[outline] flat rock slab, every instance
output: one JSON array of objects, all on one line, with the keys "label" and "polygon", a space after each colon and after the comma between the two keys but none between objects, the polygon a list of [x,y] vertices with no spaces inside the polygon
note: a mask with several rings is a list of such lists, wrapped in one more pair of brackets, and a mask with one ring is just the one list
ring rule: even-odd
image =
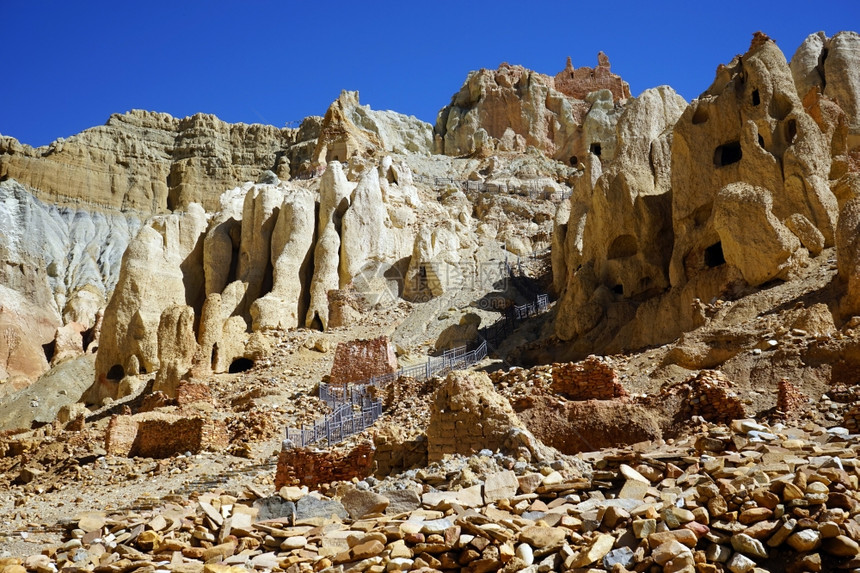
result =
[{"label": "flat rock slab", "polygon": [[383,494],[389,501],[389,505],[384,509],[386,514],[394,515],[413,511],[421,506],[421,499],[417,493],[413,490],[407,489],[401,490],[392,490],[384,491]]},{"label": "flat rock slab", "polygon": [[300,520],[312,518],[322,518],[329,519],[332,515],[336,515],[339,519],[347,519],[348,513],[341,503],[333,500],[325,500],[310,496],[305,496],[296,503],[296,520]]},{"label": "flat rock slab", "polygon": [[297,511],[295,502],[284,500],[280,495],[274,495],[254,501],[254,508],[258,509],[257,521],[265,521],[275,519],[286,518],[295,519]]},{"label": "flat rock slab", "polygon": [[390,503],[389,499],[382,495],[369,491],[355,489],[351,489],[341,497],[341,502],[344,508],[352,519],[360,519],[366,515],[380,513],[384,512]]}]

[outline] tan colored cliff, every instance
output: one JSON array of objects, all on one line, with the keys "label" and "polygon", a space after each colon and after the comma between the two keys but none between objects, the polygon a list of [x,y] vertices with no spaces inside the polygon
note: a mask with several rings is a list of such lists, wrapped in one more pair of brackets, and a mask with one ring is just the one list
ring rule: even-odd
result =
[{"label": "tan colored cliff", "polygon": [[209,210],[215,209],[221,192],[244,181],[257,179],[264,170],[272,170],[287,179],[291,166],[283,158],[295,144],[300,143],[299,135],[315,135],[299,129],[289,129],[257,124],[229,124],[212,115],[200,113],[183,119],[174,118],[167,114],[135,110],[126,113],[112,115],[104,126],[93,127],[66,139],[59,139],[47,146],[36,148],[21,144],[12,137],[0,137],[0,179],[11,178],[35,190],[36,196],[45,202],[136,211],[148,214],[181,208],[196,201]]},{"label": "tan colored cliff", "polygon": [[[773,280],[790,281],[809,259],[837,242],[839,211],[860,189],[854,171],[846,112],[832,100],[813,91],[802,100],[787,61],[774,42],[758,32],[746,54],[719,68],[712,86],[688,106],[666,97],[666,87],[647,91],[627,105],[616,122],[616,149],[612,159],[589,154],[568,205],[560,210],[553,239],[554,286],[562,295],[555,324],[556,335],[569,342],[570,355],[618,351],[665,343],[702,324],[704,316],[696,310],[696,301],[710,301],[739,284],[754,288]],[[856,255],[851,238],[856,217],[842,224],[840,268],[853,268]],[[860,308],[853,296],[845,308]]]}]

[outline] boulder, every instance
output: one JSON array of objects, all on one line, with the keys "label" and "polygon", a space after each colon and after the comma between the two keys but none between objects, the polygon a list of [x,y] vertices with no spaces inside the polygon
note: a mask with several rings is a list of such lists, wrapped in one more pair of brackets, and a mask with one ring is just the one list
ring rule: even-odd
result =
[{"label": "boulder", "polygon": [[747,282],[754,287],[776,278],[788,279],[805,262],[806,252],[802,251],[799,239],[774,216],[772,195],[767,190],[744,183],[735,183],[722,188],[714,200],[714,227],[720,239],[726,262],[739,268]]}]

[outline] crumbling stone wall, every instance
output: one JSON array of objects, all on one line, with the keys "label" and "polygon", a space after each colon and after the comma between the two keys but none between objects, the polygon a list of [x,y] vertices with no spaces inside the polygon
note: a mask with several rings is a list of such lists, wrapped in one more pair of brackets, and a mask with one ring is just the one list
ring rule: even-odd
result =
[{"label": "crumbling stone wall", "polygon": [[427,465],[428,455],[427,439],[424,434],[408,435],[400,428],[394,427],[386,427],[374,435],[376,470],[376,476],[386,476],[394,473],[398,473],[414,467],[423,467]]},{"label": "crumbling stone wall", "polygon": [[305,485],[309,487],[315,487],[321,484],[367,477],[373,473],[375,448],[371,441],[363,441],[351,450],[319,450],[312,448],[303,448],[285,445],[279,454],[275,479],[275,488],[279,489],[286,485]]},{"label": "crumbling stone wall", "polygon": [[[723,373],[717,370],[704,370],[682,383],[671,388],[660,394],[677,395],[685,396],[681,408],[681,415],[688,419],[694,416],[699,416],[709,421],[719,423],[729,423],[733,420],[747,417],[741,399],[731,389],[734,385]],[[660,396],[662,400],[668,396]]]},{"label": "crumbling stone wall", "polygon": [[842,426],[848,429],[852,433],[860,433],[860,401],[855,401],[846,409],[843,415],[843,419]]},{"label": "crumbling stone wall", "polygon": [[339,343],[336,349],[330,379],[331,384],[345,384],[367,380],[374,376],[379,376],[395,372],[398,368],[394,347],[385,335],[371,340],[356,340]]},{"label": "crumbling stone wall", "polygon": [[778,385],[778,393],[776,410],[789,415],[802,409],[803,405],[807,403],[807,397],[786,379],[781,379]]},{"label": "crumbling stone wall", "polygon": [[197,453],[204,450],[218,450],[226,447],[229,441],[225,425],[220,421],[198,416],[186,417],[154,412],[132,415],[116,415],[111,418],[106,432],[105,447],[108,454],[132,457],[164,458],[186,452]]},{"label": "crumbling stone wall", "polygon": [[506,440],[512,428],[525,429],[507,400],[496,392],[489,377],[483,372],[456,371],[449,374],[436,392],[427,432],[429,462],[439,461],[444,454],[457,453],[468,455],[481,449],[504,450]]},{"label": "crumbling stone wall", "polygon": [[617,375],[612,367],[599,357],[591,355],[581,362],[560,364],[553,364],[552,371],[552,390],[558,394],[562,394],[572,400],[587,400],[591,399],[606,400],[618,398],[626,398],[628,394],[618,379]]},{"label": "crumbling stone wall", "polygon": [[201,382],[196,382],[182,381],[177,388],[176,403],[180,406],[202,401],[210,403],[213,399],[208,384]]}]

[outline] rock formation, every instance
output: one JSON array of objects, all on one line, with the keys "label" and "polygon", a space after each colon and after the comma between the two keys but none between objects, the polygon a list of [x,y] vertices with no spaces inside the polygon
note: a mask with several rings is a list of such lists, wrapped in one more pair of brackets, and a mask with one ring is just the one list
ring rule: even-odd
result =
[{"label": "rock formation", "polygon": [[[494,150],[502,152],[524,152],[528,146],[533,146],[552,158],[574,165],[590,150],[601,152],[603,140],[586,141],[583,136],[583,125],[591,111],[605,116],[619,101],[630,97],[629,86],[618,76],[611,73],[608,58],[601,52],[598,57],[598,67],[574,69],[569,58],[566,68],[553,78],[524,68],[503,63],[497,70],[482,69],[471,73],[458,93],[453,96],[451,103],[440,111],[435,126],[435,152],[454,156],[478,153],[490,154]],[[595,107],[589,93],[607,90],[608,98]],[[606,123],[594,117],[593,122]]]},{"label": "rock formation", "polygon": [[271,169],[286,179],[295,169],[279,160],[291,146],[302,143],[298,136],[314,136],[313,130],[284,129],[258,124],[228,124],[211,115],[201,113],[180,120],[167,114],[134,110],[125,114],[113,114],[104,126],[92,128],[66,139],[60,139],[47,146],[34,149],[8,137],[0,137],[0,178],[13,178],[36,190],[37,198],[54,203],[77,205],[93,205],[150,214],[183,207],[193,202],[201,203],[207,210],[215,210],[221,191],[248,180],[255,180],[264,170]]},{"label": "rock formation", "polygon": [[[610,351],[666,342],[701,324],[702,316],[689,310],[694,299],[711,300],[733,284],[760,285],[776,279],[789,280],[807,261],[835,243],[839,206],[853,197],[857,186],[851,176],[851,150],[843,112],[825,97],[799,98],[801,80],[815,75],[809,63],[820,36],[810,36],[793,73],[777,45],[759,32],[747,53],[720,67],[713,85],[687,107],[667,87],[648,91],[626,103],[615,124],[616,141],[612,158],[589,154],[581,177],[576,181],[570,203],[558,212],[553,246],[554,287],[562,296],[555,327],[558,337],[572,341],[571,353],[578,356],[595,350]],[[839,168],[831,169],[833,155],[839,154]]]},{"label": "rock formation", "polygon": [[791,60],[790,67],[799,97],[804,98],[813,88],[817,88],[823,95],[836,102],[847,115],[853,140],[852,147],[860,146],[860,73],[856,64],[860,57],[860,36],[856,32],[842,31],[829,38],[822,32],[810,35],[797,50]]},{"label": "rock formation", "polygon": [[671,187],[669,177],[671,157],[668,151],[671,140],[670,130],[686,106],[684,100],[668,87],[650,89],[627,104],[617,121],[615,157],[603,166],[603,158],[591,153],[585,159],[585,172],[577,180],[568,206],[562,210],[567,216],[566,224],[560,217],[553,238],[553,247],[560,246],[563,256],[554,256],[553,274],[556,288],[564,291],[556,327],[557,335],[566,340],[587,333],[603,321],[608,306],[616,304],[617,312],[630,312],[628,300],[641,300],[668,288],[668,254],[671,250]]},{"label": "rock formation", "polygon": [[273,268],[273,282],[271,291],[251,304],[252,327],[254,331],[274,328],[287,329],[303,325],[309,305],[309,289],[313,260],[313,247],[315,236],[315,198],[309,191],[298,190],[286,195],[280,207],[280,211],[271,236],[271,264]]},{"label": "rock formation", "polygon": [[[739,252],[725,253],[721,243],[731,231],[724,225],[718,231],[712,215],[726,196],[719,191],[731,183],[743,182],[763,188],[772,194],[774,219],[780,222],[795,214],[801,215],[823,234],[826,246],[832,246],[838,210],[837,202],[828,185],[830,165],[830,146],[814,119],[807,113],[797,93],[787,62],[776,44],[767,39],[719,70],[714,84],[687,109],[675,128],[672,147],[673,221],[675,239],[670,274],[672,285],[681,286],[703,270],[719,265],[722,257],[729,263],[737,266]],[[770,272],[762,272],[754,279],[746,272],[744,278],[754,286],[776,277],[778,264],[773,260]]]},{"label": "rock formation", "polygon": [[338,270],[341,241],[340,237],[342,216],[348,207],[352,186],[347,180],[339,162],[332,162],[328,166],[320,182],[319,218],[317,225],[318,236],[314,254],[314,271],[310,289],[310,301],[305,326],[310,327],[317,325],[322,329],[326,329],[328,324],[328,292],[339,288],[340,284]]},{"label": "rock formation", "polygon": [[359,104],[358,91],[343,91],[340,96],[329,108],[323,120],[319,137],[314,152],[314,168],[324,168],[329,161],[338,161],[345,162],[355,155],[368,157],[383,152],[430,154],[432,147],[432,129],[430,125],[415,118],[389,111],[376,111]]},{"label": "rock formation", "polygon": [[158,351],[158,331],[163,311],[173,305],[190,305],[196,309],[201,308],[203,300],[202,246],[201,235],[206,230],[207,218],[201,206],[192,205],[187,212],[157,216],[133,239],[124,255],[119,279],[113,295],[106,308],[101,340],[96,362],[96,381],[85,397],[90,402],[99,403],[105,397],[117,398],[118,382],[127,375],[156,372],[159,368]]},{"label": "rock formation", "polygon": [[[120,397],[123,377],[157,372],[155,386],[172,398],[180,380],[191,375],[229,370],[237,359],[254,360],[264,355],[267,342],[256,335],[271,330],[287,330],[308,324],[325,328],[328,322],[328,292],[351,285],[375,289],[374,278],[385,280],[384,273],[407,255],[414,241],[412,225],[417,219],[408,204],[420,205],[407,186],[412,177],[401,168],[402,185],[386,181],[386,193],[383,197],[378,166],[368,165],[350,198],[349,193],[354,184],[346,180],[340,162],[333,162],[320,182],[320,204],[311,184],[303,186],[267,177],[268,183],[249,183],[223,194],[220,211],[208,216],[199,205],[191,203],[186,211],[153,217],[131,243],[124,257],[118,283],[105,313],[104,332],[96,365],[96,380],[84,398],[90,403]],[[406,209],[405,220],[413,222],[396,227],[389,218],[390,209]],[[382,163],[393,170],[390,160]]]},{"label": "rock formation", "polygon": [[89,329],[94,326],[98,309],[103,307],[117,280],[122,253],[142,223],[136,214],[113,211],[96,211],[46,204],[34,197],[34,191],[11,179],[0,183],[0,229],[0,287],[4,292],[0,306],[0,331],[11,329],[18,333],[18,344],[11,353],[0,340],[0,366],[6,373],[0,373],[0,379],[17,378],[21,384],[33,380],[47,369],[50,358],[46,359],[42,346],[52,343],[56,329],[68,323],[77,322]]}]

